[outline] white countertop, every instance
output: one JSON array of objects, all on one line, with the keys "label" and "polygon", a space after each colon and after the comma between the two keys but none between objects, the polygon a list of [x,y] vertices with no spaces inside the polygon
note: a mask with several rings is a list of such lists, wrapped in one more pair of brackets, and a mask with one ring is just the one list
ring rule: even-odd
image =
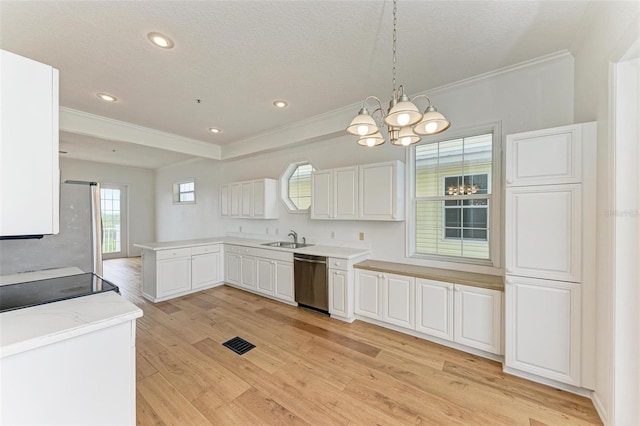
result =
[{"label": "white countertop", "polygon": [[[115,292],[106,292],[0,313],[0,359],[26,351],[112,326],[141,317],[142,310]],[[74,274],[83,272],[75,268],[63,268],[65,269],[33,272],[0,277],[1,284],[30,281]],[[20,281],[15,281],[16,275],[24,279]]]},{"label": "white countertop", "polygon": [[280,247],[269,247],[262,244],[281,240],[276,236],[270,240],[265,240],[225,236],[227,237],[218,237],[199,239],[161,242],[142,243],[134,244],[134,246],[153,251],[183,248],[204,245],[222,243],[280,251],[339,258],[347,259],[351,259],[364,256],[370,253],[370,250],[366,249],[341,246],[317,245],[312,245],[302,248],[293,249]]}]

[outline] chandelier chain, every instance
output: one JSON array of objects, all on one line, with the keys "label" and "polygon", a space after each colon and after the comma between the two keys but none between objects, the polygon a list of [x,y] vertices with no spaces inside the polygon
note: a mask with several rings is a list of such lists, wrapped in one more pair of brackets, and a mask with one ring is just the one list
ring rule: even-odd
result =
[{"label": "chandelier chain", "polygon": [[393,71],[393,92],[395,98],[396,88],[396,46],[397,40],[396,31],[397,17],[396,19],[397,9],[397,0],[394,0],[393,3]]}]

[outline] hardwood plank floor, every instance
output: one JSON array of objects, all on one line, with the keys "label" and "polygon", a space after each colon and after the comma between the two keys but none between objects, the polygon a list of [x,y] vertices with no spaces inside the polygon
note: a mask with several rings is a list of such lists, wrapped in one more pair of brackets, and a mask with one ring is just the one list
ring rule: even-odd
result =
[{"label": "hardwood plank floor", "polygon": [[[329,425],[366,424],[551,425],[597,425],[602,423],[589,399],[505,374],[499,363],[360,321],[349,324],[226,286],[222,286],[154,305],[141,297],[141,267],[139,258],[108,260],[104,262],[104,277],[120,287],[122,295],[142,309],[145,315],[137,322],[137,420],[139,425],[273,425],[296,424]],[[240,356],[221,345],[237,335],[255,344],[256,348]]]}]

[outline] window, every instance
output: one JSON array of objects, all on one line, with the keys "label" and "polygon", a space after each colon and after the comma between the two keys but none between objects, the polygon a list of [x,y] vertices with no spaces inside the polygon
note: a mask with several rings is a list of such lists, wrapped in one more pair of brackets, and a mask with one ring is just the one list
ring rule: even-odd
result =
[{"label": "window", "polygon": [[101,206],[102,232],[102,253],[107,254],[116,253],[121,251],[121,208],[120,197],[121,191],[117,188],[100,188]]},{"label": "window", "polygon": [[307,162],[291,163],[285,170],[280,178],[281,192],[281,197],[290,212],[307,212],[311,205],[311,174],[315,169],[311,163]]},{"label": "window", "polygon": [[493,205],[499,206],[492,187],[496,170],[495,129],[445,140],[430,140],[413,146],[410,154],[413,178],[411,189],[412,207],[409,230],[410,256],[462,262],[485,263],[495,262],[495,245],[493,241],[498,239],[491,225],[499,223],[498,212],[492,210]]},{"label": "window", "polygon": [[195,204],[195,180],[185,180],[187,181],[178,182],[173,185],[173,204]]}]

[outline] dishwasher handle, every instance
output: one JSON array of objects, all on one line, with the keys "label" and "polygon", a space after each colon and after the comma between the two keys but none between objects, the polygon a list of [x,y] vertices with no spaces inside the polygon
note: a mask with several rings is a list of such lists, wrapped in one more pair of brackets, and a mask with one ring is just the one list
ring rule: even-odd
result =
[{"label": "dishwasher handle", "polygon": [[326,260],[316,260],[294,257],[294,261],[304,262],[307,263],[326,264]]}]

